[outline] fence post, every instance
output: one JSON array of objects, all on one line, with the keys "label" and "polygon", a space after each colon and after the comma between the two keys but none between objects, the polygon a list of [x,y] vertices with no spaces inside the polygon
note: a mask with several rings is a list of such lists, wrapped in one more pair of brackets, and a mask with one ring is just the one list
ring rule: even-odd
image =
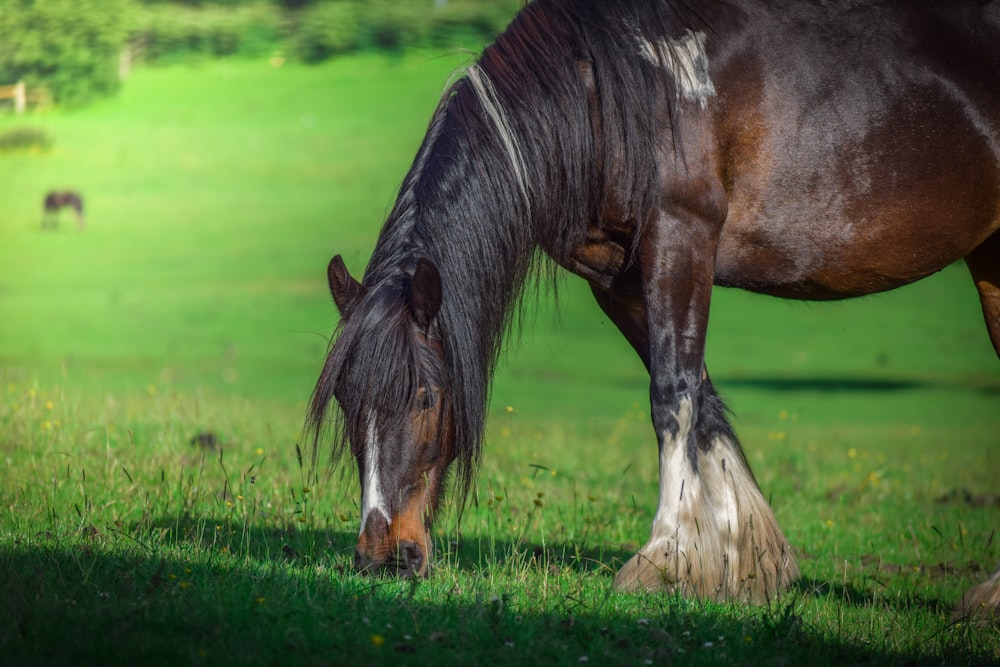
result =
[{"label": "fence post", "polygon": [[127,41],[123,46],[119,54],[118,73],[119,81],[124,81],[130,76],[132,68],[132,51],[131,46]]},{"label": "fence post", "polygon": [[14,87],[14,99],[15,113],[19,115],[25,111],[26,107],[26,88],[23,80],[16,83]]}]

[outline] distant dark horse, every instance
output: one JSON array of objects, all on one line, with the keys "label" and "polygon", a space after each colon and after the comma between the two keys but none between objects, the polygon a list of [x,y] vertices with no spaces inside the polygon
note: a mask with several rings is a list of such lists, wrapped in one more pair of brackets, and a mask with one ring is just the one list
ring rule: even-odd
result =
[{"label": "distant dark horse", "polygon": [[42,227],[56,227],[58,223],[58,213],[61,208],[70,207],[75,213],[77,224],[81,230],[84,226],[83,200],[79,193],[72,191],[50,191],[44,197]]},{"label": "distant dark horse", "polygon": [[[688,596],[763,601],[799,577],[793,554],[754,478],[706,370],[703,352],[713,283],[794,299],[838,299],[887,290],[918,280],[964,257],[978,289],[992,342],[1000,350],[1000,1],[933,1],[681,0],[542,0],[529,4],[442,98],[360,283],[335,256],[327,277],[342,319],[313,396],[310,415],[317,447],[330,401],[337,399],[336,452],[353,452],[363,488],[356,567],[403,576],[425,575],[431,555],[430,529],[448,467],[455,460],[466,491],[480,454],[489,386],[504,331],[541,249],[563,267],[587,280],[597,301],[642,358],[650,373],[651,414],[659,447],[660,494],[650,539],[614,579],[617,589],[678,590]],[[996,577],[965,598],[967,610],[997,606],[1000,587]]]}]

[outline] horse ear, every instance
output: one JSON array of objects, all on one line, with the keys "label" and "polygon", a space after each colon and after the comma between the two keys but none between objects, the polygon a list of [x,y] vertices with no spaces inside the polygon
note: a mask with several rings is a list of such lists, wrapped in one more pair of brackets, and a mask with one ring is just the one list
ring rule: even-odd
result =
[{"label": "horse ear", "polygon": [[355,300],[364,294],[365,288],[355,279],[351,276],[341,256],[336,254],[330,261],[327,268],[327,275],[329,287],[333,298],[341,314],[346,315],[348,309]]},{"label": "horse ear", "polygon": [[417,324],[423,329],[428,329],[433,318],[438,314],[442,301],[442,291],[440,273],[432,262],[424,258],[419,258],[411,281],[410,294],[410,304],[411,312]]}]

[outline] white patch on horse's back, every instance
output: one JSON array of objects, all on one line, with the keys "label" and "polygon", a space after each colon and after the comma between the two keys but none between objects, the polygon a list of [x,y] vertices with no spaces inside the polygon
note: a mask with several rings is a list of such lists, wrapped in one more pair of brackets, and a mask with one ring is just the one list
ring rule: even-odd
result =
[{"label": "white patch on horse's back", "polygon": [[378,472],[378,463],[381,444],[378,437],[375,417],[373,413],[369,417],[365,445],[365,456],[366,466],[364,478],[362,482],[362,509],[360,531],[364,532],[368,517],[372,511],[379,511],[386,520],[387,524],[391,524],[391,519],[381,488]]},{"label": "white patch on horse's back", "polygon": [[639,38],[640,54],[653,64],[666,67],[673,77],[680,95],[686,100],[699,103],[702,109],[706,108],[709,99],[717,94],[709,73],[709,66],[705,45],[706,37],[705,33],[686,30],[682,36],[677,38],[664,38],[655,43]]}]

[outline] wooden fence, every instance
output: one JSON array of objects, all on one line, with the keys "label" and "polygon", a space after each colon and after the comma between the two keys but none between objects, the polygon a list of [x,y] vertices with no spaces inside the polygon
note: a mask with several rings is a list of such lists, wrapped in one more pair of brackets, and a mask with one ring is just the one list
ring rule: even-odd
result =
[{"label": "wooden fence", "polygon": [[7,100],[13,100],[13,106],[16,114],[20,115],[26,111],[29,105],[33,105],[36,108],[43,108],[51,105],[51,96],[48,90],[44,88],[38,88],[29,91],[22,80],[12,85],[0,85],[0,101]]},{"label": "wooden fence", "polygon": [[23,80],[13,85],[0,86],[0,100],[5,99],[14,99],[14,105],[15,113],[20,114],[25,111],[27,103],[27,94],[26,87]]}]

